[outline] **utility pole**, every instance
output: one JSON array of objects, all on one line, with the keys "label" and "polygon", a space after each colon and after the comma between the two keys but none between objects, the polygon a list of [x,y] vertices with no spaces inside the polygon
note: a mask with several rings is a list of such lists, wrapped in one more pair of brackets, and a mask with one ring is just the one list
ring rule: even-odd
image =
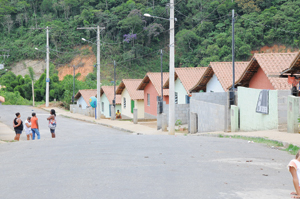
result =
[{"label": "utility pole", "polygon": [[174,26],[174,0],[170,0],[170,53],[169,80],[169,135],[175,135],[175,98],[174,83],[174,72],[175,52],[174,47],[175,49],[175,44],[174,35],[175,31]]},{"label": "utility pole", "polygon": [[114,99],[113,106],[115,106],[116,102],[116,64],[114,59]]},{"label": "utility pole", "polygon": [[49,107],[49,85],[50,81],[49,74],[49,60],[50,60],[49,56],[50,52],[49,43],[49,29],[52,29],[47,26],[46,28],[30,28],[33,29],[46,29],[46,107]]},{"label": "utility pole", "polygon": [[163,105],[163,52],[161,48],[161,101]]},{"label": "utility pole", "polygon": [[75,92],[75,65],[73,65],[73,91],[72,100],[72,104],[74,104]]},{"label": "utility pole", "polygon": [[97,29],[97,109],[96,107],[97,113],[97,118],[95,119],[100,119],[101,117],[101,109],[100,92],[101,87],[100,78],[100,30],[106,29],[104,28],[106,27],[102,27],[96,26],[98,27],[88,27],[76,28],[79,29],[89,29],[87,30]]},{"label": "utility pole", "polygon": [[234,25],[235,21],[234,16],[234,8],[232,11],[232,66],[233,78],[232,91],[234,91],[235,85],[235,44],[234,29]]}]

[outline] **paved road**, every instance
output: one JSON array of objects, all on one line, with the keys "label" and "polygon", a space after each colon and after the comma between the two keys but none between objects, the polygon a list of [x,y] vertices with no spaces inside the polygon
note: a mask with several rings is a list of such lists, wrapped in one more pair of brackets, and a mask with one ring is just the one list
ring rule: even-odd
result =
[{"label": "paved road", "polygon": [[[57,139],[51,139],[46,121],[47,113],[41,110],[35,110],[41,124],[42,140],[24,141],[0,144],[0,198],[7,199],[47,199],[92,198],[115,199],[165,199],[234,198],[276,199],[290,198],[289,194],[293,189],[291,177],[286,168],[287,164],[292,157],[283,151],[272,149],[260,144],[249,144],[243,140],[193,136],[134,135],[98,125],[78,121],[58,116]],[[23,119],[30,114],[32,108],[23,106],[0,106],[0,120],[9,125],[14,117],[13,113],[20,111]]]}]

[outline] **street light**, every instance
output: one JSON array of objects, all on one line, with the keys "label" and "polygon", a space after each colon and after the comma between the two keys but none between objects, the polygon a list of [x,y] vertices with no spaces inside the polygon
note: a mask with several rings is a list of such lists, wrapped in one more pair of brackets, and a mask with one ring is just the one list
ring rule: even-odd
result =
[{"label": "street light", "polygon": [[86,39],[84,38],[80,38],[84,41],[86,41]]},{"label": "street light", "polygon": [[145,17],[149,17],[162,19],[171,21],[170,22],[170,46],[169,44],[170,50],[169,70],[169,135],[175,135],[175,93],[174,89],[175,85],[174,79],[175,67],[175,45],[174,32],[175,34],[174,25],[174,20],[177,21],[177,20],[174,16],[174,0],[170,0],[170,18],[168,19],[151,15],[147,13],[144,14]]},{"label": "street light", "polygon": [[35,48],[35,50],[40,50],[37,48]]}]

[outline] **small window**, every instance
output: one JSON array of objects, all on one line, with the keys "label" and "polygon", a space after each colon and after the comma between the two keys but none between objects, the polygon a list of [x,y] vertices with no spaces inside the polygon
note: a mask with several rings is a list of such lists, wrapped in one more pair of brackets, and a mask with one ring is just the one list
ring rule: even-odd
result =
[{"label": "small window", "polygon": [[102,112],[104,112],[104,103],[103,101],[101,107],[102,105]]},{"label": "small window", "polygon": [[178,104],[178,94],[179,93],[175,92],[175,104]]},{"label": "small window", "polygon": [[123,107],[125,110],[126,106],[126,98],[124,96],[123,101]]},{"label": "small window", "polygon": [[150,106],[150,94],[147,94],[147,105]]},{"label": "small window", "polygon": [[186,95],[186,104],[190,104],[190,96],[188,95]]}]

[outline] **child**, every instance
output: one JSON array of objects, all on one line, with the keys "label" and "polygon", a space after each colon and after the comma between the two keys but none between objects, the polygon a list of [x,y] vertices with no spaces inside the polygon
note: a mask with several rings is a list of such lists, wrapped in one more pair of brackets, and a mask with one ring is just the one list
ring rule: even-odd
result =
[{"label": "child", "polygon": [[25,132],[27,137],[27,140],[30,140],[30,136],[32,140],[31,122],[31,117],[28,117],[24,124],[25,124],[24,127]]},{"label": "child", "polygon": [[288,168],[293,178],[293,183],[296,192],[292,192],[291,195],[293,195],[292,198],[300,198],[300,183],[299,185],[300,179],[300,150],[299,150],[296,155],[296,159],[291,160],[289,164],[288,163]]}]

